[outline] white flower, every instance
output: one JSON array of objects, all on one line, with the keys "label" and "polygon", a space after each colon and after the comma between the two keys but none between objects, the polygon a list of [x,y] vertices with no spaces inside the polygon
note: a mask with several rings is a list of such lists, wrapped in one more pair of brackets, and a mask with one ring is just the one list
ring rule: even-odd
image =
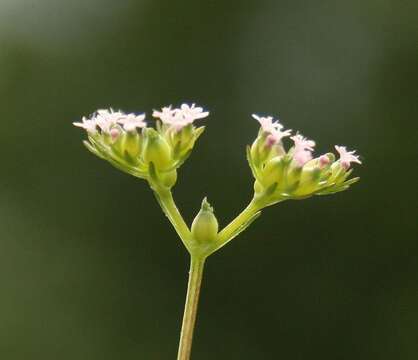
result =
[{"label": "white flower", "polygon": [[97,125],[95,120],[93,119],[87,119],[86,117],[82,117],[82,122],[74,122],[73,125],[77,127],[80,127],[84,129],[89,133],[93,134],[97,132]]},{"label": "white flower", "polygon": [[268,137],[268,144],[272,145],[278,142],[283,138],[291,135],[291,130],[286,130],[282,131],[283,125],[278,122],[278,120],[274,121],[273,117],[269,116],[265,117],[260,116],[256,114],[252,114],[252,117],[258,121],[263,131],[270,134]]},{"label": "white flower", "polygon": [[145,118],[145,114],[136,115],[132,113],[130,114],[126,114],[118,120],[116,122],[123,126],[124,130],[129,131],[135,131],[137,127],[138,128],[142,128],[146,126],[146,124],[144,120]]},{"label": "white flower", "polygon": [[209,114],[209,112],[205,112],[202,107],[195,107],[195,103],[190,106],[187,104],[182,104],[180,108],[179,110],[178,108],[178,115],[183,118],[183,120],[187,123],[192,123],[193,121],[207,117]]},{"label": "white flower", "polygon": [[301,135],[302,134],[297,134],[294,136],[290,138],[294,141],[295,151],[296,152],[303,150],[313,151],[314,149],[315,143],[313,140],[309,140]]},{"label": "white flower", "polygon": [[331,162],[330,158],[326,155],[321,155],[318,159],[319,166],[320,168],[324,168],[326,166],[331,163]]},{"label": "white flower", "polygon": [[127,114],[121,111],[115,111],[112,109],[100,109],[92,115],[90,119],[83,117],[82,122],[73,123],[75,126],[84,128],[90,133],[94,133],[97,131],[97,127],[99,127],[101,131],[110,134],[113,127],[119,124],[123,126],[124,130],[128,131],[132,131],[138,128],[146,127],[146,123],[144,122],[145,114],[136,115],[132,113],[131,114]]},{"label": "white flower", "polygon": [[290,138],[294,141],[294,155],[293,157],[297,164],[297,165],[302,166],[307,162],[311,160],[312,158],[312,152],[314,149],[315,143],[313,140],[309,140],[301,135],[302,134],[297,134],[294,136]]},{"label": "white flower", "polygon": [[342,167],[347,170],[350,166],[351,161],[352,162],[356,163],[361,164],[361,162],[358,155],[355,155],[355,151],[347,151],[346,147],[344,146],[340,146],[336,145],[335,148],[339,154],[340,155],[340,159],[339,160],[341,164]]},{"label": "white flower", "polygon": [[265,132],[269,133],[274,132],[278,125],[280,130],[282,128],[284,127],[278,122],[279,121],[273,122],[273,117],[269,116],[265,117],[260,116],[256,114],[252,114],[252,117],[257,120],[260,124],[264,132]]},{"label": "white flower", "polygon": [[161,111],[153,110],[153,117],[158,118],[164,123],[177,130],[180,130],[187,125],[192,124],[195,120],[207,117],[209,114],[209,112],[205,112],[202,107],[195,107],[195,103],[190,106],[187,104],[182,104],[180,108],[171,109],[171,105],[167,107],[163,107]]},{"label": "white flower", "polygon": [[125,116],[126,115],[122,112],[118,111],[116,112],[112,110],[114,109],[99,109],[95,115],[93,116],[92,120],[95,120],[97,125],[103,132],[108,133],[110,132],[111,128],[117,124],[119,120]]},{"label": "white flower", "polygon": [[171,125],[175,123],[178,110],[179,109],[173,109],[172,110],[171,105],[167,107],[163,107],[161,111],[154,110],[152,114],[153,117],[158,118],[165,124],[167,124]]}]

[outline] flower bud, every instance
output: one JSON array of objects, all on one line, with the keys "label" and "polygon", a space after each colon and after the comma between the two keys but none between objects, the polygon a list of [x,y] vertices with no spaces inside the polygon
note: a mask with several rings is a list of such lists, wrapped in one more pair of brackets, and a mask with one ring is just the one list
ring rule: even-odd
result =
[{"label": "flower bud", "polygon": [[198,243],[207,243],[212,242],[216,240],[219,226],[216,218],[214,214],[213,209],[208,202],[205,197],[202,202],[201,209],[195,218],[192,224],[191,231],[194,240]]},{"label": "flower bud", "polygon": [[172,159],[170,146],[167,142],[158,132],[151,128],[147,128],[145,132],[145,137],[144,141],[142,154],[144,162],[148,164],[152,161],[156,168],[160,170],[164,170],[168,168],[172,165]]}]

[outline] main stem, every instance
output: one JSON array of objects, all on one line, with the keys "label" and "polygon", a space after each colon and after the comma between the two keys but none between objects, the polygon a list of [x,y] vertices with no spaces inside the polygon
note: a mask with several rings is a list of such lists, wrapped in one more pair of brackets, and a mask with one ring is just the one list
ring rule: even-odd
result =
[{"label": "main stem", "polygon": [[193,336],[196,319],[199,298],[205,259],[205,258],[196,257],[192,255],[191,260],[188,285],[187,294],[184,312],[182,327],[180,338],[178,354],[177,360],[190,360]]}]

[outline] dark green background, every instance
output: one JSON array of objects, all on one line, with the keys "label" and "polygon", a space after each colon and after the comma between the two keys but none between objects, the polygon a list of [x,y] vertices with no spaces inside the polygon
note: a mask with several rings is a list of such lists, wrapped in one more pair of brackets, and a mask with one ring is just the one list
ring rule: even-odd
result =
[{"label": "dark green background", "polygon": [[416,223],[416,170],[418,54],[418,7],[416,1],[305,1],[261,0],[257,1],[57,0],[1,0],[0,5],[0,115],[1,119],[0,222],[0,358],[6,360],[175,359],[189,261],[178,239],[158,207],[146,183],[122,173],[88,153],[80,144],[84,134],[70,124],[98,108],[111,106],[129,111],[148,112],[162,105],[196,102],[212,112],[205,131],[188,162],[181,169],[174,196],[189,223],[206,194],[224,226],[251,198],[252,180],[245,158],[244,147],[256,137],[257,123],[249,117],[252,112],[279,116],[285,126],[316,140],[319,154],[340,143],[359,150],[364,164],[354,170],[363,179],[349,191],[333,196],[284,203],[268,209],[245,233],[208,261],[192,359],[301,359],[412,360],[418,357],[418,275]]}]

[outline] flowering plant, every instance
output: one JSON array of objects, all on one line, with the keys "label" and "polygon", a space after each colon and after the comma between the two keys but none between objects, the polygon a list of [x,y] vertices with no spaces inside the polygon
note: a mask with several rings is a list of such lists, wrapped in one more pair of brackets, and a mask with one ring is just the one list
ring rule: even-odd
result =
[{"label": "flowering plant", "polygon": [[[84,144],[92,153],[105,160],[122,171],[147,181],[154,193],[163,211],[170,221],[191,256],[191,263],[188,288],[178,354],[178,360],[190,360],[192,340],[204,265],[206,258],[221,248],[243,231],[260,215],[263,208],[288,199],[302,199],[317,195],[327,195],[346,190],[360,178],[349,178],[352,171],[351,163],[362,164],[354,151],[349,151],[343,146],[334,146],[339,155],[338,160],[332,152],[314,158],[313,154],[315,142],[306,138],[299,133],[292,135],[292,130],[284,130],[284,126],[270,116],[266,117],[253,114],[253,118],[259,122],[260,126],[257,138],[247,149],[247,159],[255,180],[254,185],[254,195],[248,206],[230,223],[220,231],[217,219],[211,206],[205,197],[201,207],[190,228],[186,223],[176,206],[171,191],[177,180],[177,170],[189,157],[197,140],[204,130],[204,126],[196,127],[194,122],[210,115],[203,108],[192,105],[183,104],[178,108],[164,107],[159,111],[154,110],[152,116],[156,119],[155,128],[146,126],[145,115],[127,114],[121,111],[107,110],[99,110],[90,117],[73,124],[86,130],[88,139]],[[288,136],[293,144],[287,151],[282,140]]]}]

